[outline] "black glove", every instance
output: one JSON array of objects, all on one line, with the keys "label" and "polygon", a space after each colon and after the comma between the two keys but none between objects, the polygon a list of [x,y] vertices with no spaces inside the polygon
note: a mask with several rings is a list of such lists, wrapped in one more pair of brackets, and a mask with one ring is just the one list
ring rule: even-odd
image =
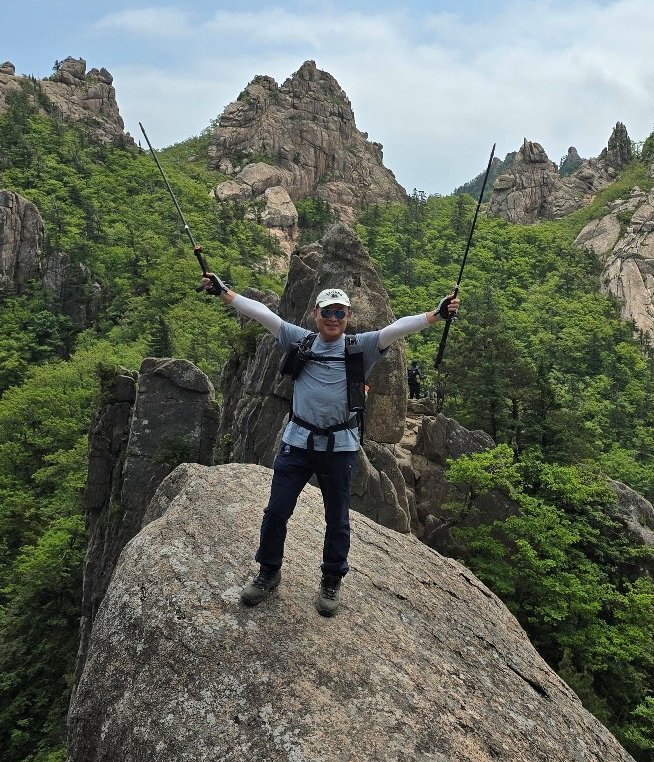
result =
[{"label": "black glove", "polygon": [[211,286],[205,289],[201,286],[195,290],[199,291],[205,290],[209,294],[217,296],[228,291],[228,287],[222,280],[212,273],[206,273],[202,276],[211,280]]},{"label": "black glove", "polygon": [[448,307],[451,302],[455,297],[450,295],[445,297],[441,300],[436,308],[435,313],[439,315],[443,320],[456,320],[456,313],[449,313]]}]

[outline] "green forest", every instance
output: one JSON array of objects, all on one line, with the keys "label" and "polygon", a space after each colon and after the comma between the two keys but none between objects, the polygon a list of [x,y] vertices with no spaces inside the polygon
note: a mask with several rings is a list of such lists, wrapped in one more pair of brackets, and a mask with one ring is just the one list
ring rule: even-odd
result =
[{"label": "green forest", "polygon": [[[650,500],[654,499],[654,353],[648,340],[619,319],[619,304],[600,292],[600,267],[591,255],[572,244],[581,228],[634,186],[650,189],[646,162],[637,159],[592,205],[562,220],[525,228],[480,216],[461,292],[462,307],[449,339],[440,381],[445,391],[444,412],[468,428],[486,430],[496,442],[495,449],[451,462],[448,478],[463,487],[470,499],[452,510],[470,510],[474,496],[498,487],[522,506],[520,515],[492,525],[458,532],[458,558],[507,603],[541,654],[639,762],[654,761],[654,594],[652,553],[630,544],[615,516],[615,496],[606,479],[622,480]],[[102,143],[88,126],[62,124],[34,81],[27,79],[0,120],[0,188],[17,192],[37,205],[46,223],[46,255],[64,251],[72,262],[86,266],[101,288],[100,305],[91,325],[82,329],[45,298],[40,282],[0,303],[0,756],[8,762],[56,762],[65,760],[65,720],[75,661],[85,539],[81,500],[85,482],[89,422],[101,399],[101,379],[118,365],[134,369],[151,354],[189,358],[215,382],[229,353],[252,351],[233,316],[215,299],[195,292],[200,272],[160,174],[148,153],[123,141]],[[406,206],[376,205],[362,211],[355,226],[382,278],[397,317],[430,309],[455,283],[477,200],[469,194],[433,198],[415,192]],[[277,244],[237,205],[216,205],[207,191],[223,178],[205,168],[210,128],[204,134],[161,151],[160,158],[189,223],[212,268],[238,291],[250,286],[282,292],[284,278],[267,272],[265,262]],[[315,240],[333,219],[326,205],[308,198],[298,204],[305,240]],[[416,334],[407,341],[408,357],[431,369],[440,332]]]}]

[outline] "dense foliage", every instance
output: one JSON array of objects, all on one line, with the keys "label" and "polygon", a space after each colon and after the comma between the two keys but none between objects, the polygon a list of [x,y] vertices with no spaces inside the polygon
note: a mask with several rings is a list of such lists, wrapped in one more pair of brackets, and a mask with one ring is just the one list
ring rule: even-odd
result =
[{"label": "dense foliage", "polygon": [[[444,365],[445,411],[469,427],[486,429],[498,443],[494,451],[453,462],[449,478],[466,488],[469,499],[458,510],[474,510],[474,495],[500,487],[522,507],[520,515],[500,523],[458,533],[459,556],[508,603],[542,654],[641,762],[654,759],[653,587],[641,571],[647,560],[618,527],[606,474],[654,498],[652,357],[650,345],[619,321],[617,304],[599,293],[597,262],[571,244],[577,232],[610,201],[637,185],[649,187],[641,166],[633,166],[591,206],[561,222],[523,228],[481,218],[465,276],[461,317],[451,332]],[[0,187],[16,191],[37,204],[45,220],[47,255],[64,251],[73,262],[86,266],[102,289],[96,319],[83,330],[45,299],[38,285],[0,303],[0,755],[8,762],[57,762],[64,759],[64,723],[76,651],[84,535],[80,505],[86,470],[87,428],[100,394],[100,378],[117,364],[136,369],[147,353],[170,354],[191,359],[215,381],[229,351],[243,349],[245,339],[235,320],[216,300],[194,293],[199,268],[152,157],[120,140],[110,146],[95,139],[91,129],[63,125],[35,82],[27,80],[0,121]],[[380,271],[397,316],[428,309],[455,281],[475,202],[469,195],[430,199],[416,192],[408,206],[372,206],[362,214],[358,230]],[[282,288],[263,265],[275,243],[235,205],[215,205],[207,190],[219,180],[204,168],[208,132],[161,152],[161,160],[196,238],[203,245],[211,266],[236,287]],[[307,198],[297,205],[306,240],[320,236],[333,217],[325,203]],[[429,369],[440,333],[432,331],[410,337],[407,352]]]},{"label": "dense foliage", "polygon": [[[172,202],[150,155],[124,144],[108,145],[95,139],[92,130],[67,126],[38,112],[35,104],[51,109],[35,82],[27,80],[0,121],[0,187],[18,192],[38,206],[46,225],[46,255],[64,251],[74,263],[85,265],[101,288],[101,302],[95,323],[83,331],[45,301],[40,286],[0,303],[0,757],[4,760],[59,760],[77,643],[82,560],[85,544],[81,499],[86,469],[87,432],[91,414],[98,401],[101,375],[107,367],[122,365],[137,369],[143,357],[153,352],[191,359],[215,381],[229,351],[241,348],[241,333],[234,319],[215,299],[194,293],[200,272]],[[160,158],[197,241],[203,244],[209,263],[239,290],[250,285],[280,290],[279,280],[267,275],[263,263],[276,244],[260,227],[245,219],[243,208],[215,205],[207,193],[217,177],[204,168],[207,134],[163,151]]]},{"label": "dense foliage", "polygon": [[[598,262],[571,243],[587,221],[604,213],[607,203],[636,185],[651,187],[642,165],[634,165],[591,206],[561,222],[521,228],[496,219],[480,219],[464,276],[460,317],[450,334],[439,380],[431,369],[441,332],[422,332],[407,339],[409,359],[418,359],[433,391],[446,392],[443,411],[469,428],[486,430],[498,444],[495,450],[452,462],[448,477],[463,488],[468,499],[449,507],[454,517],[475,509],[474,497],[499,487],[521,507],[519,516],[474,529],[457,530],[458,556],[509,605],[541,653],[639,760],[654,760],[654,585],[644,569],[652,569],[652,553],[631,546],[615,515],[615,496],[604,477],[620,479],[650,498],[654,497],[654,357],[649,341],[619,320],[619,304],[600,292]],[[456,282],[476,200],[466,195],[427,199],[414,192],[409,208],[375,206],[361,215],[358,231],[382,274],[397,316],[427,309]]]}]

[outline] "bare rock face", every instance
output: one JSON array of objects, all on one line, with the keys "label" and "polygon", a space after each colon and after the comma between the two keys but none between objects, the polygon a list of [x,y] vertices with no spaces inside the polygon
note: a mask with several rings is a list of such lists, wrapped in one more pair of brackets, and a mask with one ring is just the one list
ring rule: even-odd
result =
[{"label": "bare rock face", "polygon": [[43,257],[44,235],[44,226],[42,218],[36,206],[18,194],[8,190],[0,190],[0,302],[5,295],[23,293],[29,280],[40,275]]},{"label": "bare rock face", "polygon": [[617,214],[611,213],[597,220],[593,220],[586,225],[575,240],[575,244],[584,247],[593,252],[600,262],[605,262],[609,254],[615,246],[619,239],[621,232],[620,223]]},{"label": "bare rock face", "polygon": [[[271,186],[264,191],[265,206],[260,217],[260,221],[269,231],[287,257],[295,250],[300,234],[298,226],[298,213],[286,189],[281,186]],[[281,265],[286,272],[288,259]]]},{"label": "bare rock face", "polygon": [[[576,239],[576,244],[585,246],[597,254],[604,267],[601,283],[602,289],[621,300],[621,317],[625,320],[634,322],[637,329],[654,337],[654,191],[647,196],[638,188],[634,188],[629,199],[613,201],[610,213],[599,220],[590,222]],[[618,217],[622,213],[632,215],[625,232],[622,234]]]},{"label": "bare rock face", "polygon": [[[124,130],[124,123],[118,109],[112,75],[105,68],[86,71],[86,61],[69,57],[59,64],[58,68],[51,78],[36,81],[37,85],[51,103],[50,112],[66,122],[82,122],[90,126],[94,133],[99,139],[109,141],[119,139],[126,144],[131,145],[135,142]],[[15,76],[13,70],[10,74],[3,71],[9,64],[5,64],[0,70],[0,115],[7,110],[7,97],[10,93],[19,89],[27,78]],[[34,99],[35,103],[42,111],[43,107],[38,100]]]},{"label": "bare rock face", "polygon": [[[380,201],[405,202],[406,194],[390,170],[384,168],[381,144],[367,141],[367,135],[357,130],[349,99],[332,76],[318,69],[314,61],[306,61],[300,69],[280,86],[269,76],[256,76],[235,102],[226,107],[215,130],[209,154],[210,166],[225,172],[231,166],[237,179],[251,186],[255,196],[274,185],[281,185],[287,190],[292,201],[312,196],[329,202],[343,221],[349,224],[353,221],[354,211],[364,204]],[[261,184],[259,180],[251,181],[250,176],[264,171],[269,178]],[[274,165],[262,170],[258,158],[262,155]]]},{"label": "bare rock face", "polygon": [[15,66],[10,61],[6,61],[0,65],[0,74],[12,76],[15,74]]},{"label": "bare rock face", "polygon": [[[616,516],[624,527],[630,540],[634,545],[654,550],[654,508],[651,503],[638,493],[623,483],[609,479],[609,484],[614,491],[617,497]],[[639,561],[637,572],[639,575],[647,574],[654,579],[654,559],[650,556]]]},{"label": "bare rock face", "polygon": [[100,284],[93,280],[90,270],[82,264],[71,261],[69,256],[60,252],[54,252],[44,259],[42,274],[43,285],[48,303],[51,309],[59,313],[69,316],[76,327],[81,330],[91,325],[100,308],[102,299],[102,290]]},{"label": "bare rock face", "polygon": [[[559,219],[589,204],[598,192],[616,179],[618,172],[632,160],[631,142],[623,123],[617,122],[606,147],[597,159],[581,161],[575,149],[571,147],[559,173],[555,164],[549,160],[542,145],[525,140],[512,167],[495,181],[488,211],[489,216],[502,218],[514,224],[532,224],[541,219]],[[568,170],[580,160],[581,164],[573,171]]]},{"label": "bare rock face", "polygon": [[105,388],[106,403],[93,419],[90,434],[88,476],[84,502],[88,541],[84,571],[81,630],[77,672],[79,676],[84,663],[92,623],[122,549],[140,529],[145,511],[155,491],[164,478],[182,461],[211,464],[217,429],[218,415],[214,402],[214,389],[205,375],[187,360],[147,358],[138,373],[122,370]]},{"label": "bare rock face", "polygon": [[380,444],[368,438],[358,453],[357,462],[351,489],[351,505],[354,510],[380,524],[396,531],[407,533],[418,526],[415,514],[415,504],[410,500],[404,476],[393,447],[386,444]]},{"label": "bare rock face", "polygon": [[312,608],[322,549],[322,512],[320,492],[311,486],[302,493],[289,533],[283,581],[273,597],[253,610],[238,604],[239,590],[253,570],[252,554],[257,542],[261,503],[269,492],[271,472],[260,466],[234,464],[214,468],[183,464],[169,476],[153,498],[153,520],[125,547],[96,619],[84,672],[72,698],[69,716],[70,762],[207,761],[383,762],[436,760],[526,762],[634,762],[604,727],[583,708],[578,699],[538,655],[515,620],[501,602],[464,567],[429,550],[414,538],[396,534],[361,516],[353,517],[352,570],[343,583],[342,610],[328,622]]},{"label": "bare rock face", "polygon": [[426,415],[419,421],[414,441],[402,440],[408,451],[408,461],[403,471],[409,496],[409,504],[414,504],[416,521],[412,529],[426,544],[442,553],[456,556],[457,544],[451,531],[455,527],[471,527],[494,522],[520,513],[520,506],[497,489],[476,497],[465,512],[452,509],[454,505],[464,505],[466,494],[462,488],[449,482],[447,478],[447,460],[493,448],[495,444],[492,438],[484,432],[467,430],[456,421],[439,413],[435,416]]}]

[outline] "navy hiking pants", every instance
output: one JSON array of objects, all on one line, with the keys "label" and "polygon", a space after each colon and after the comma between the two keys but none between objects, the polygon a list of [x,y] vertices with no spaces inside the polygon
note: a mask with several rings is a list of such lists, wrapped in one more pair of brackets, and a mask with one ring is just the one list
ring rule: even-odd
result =
[{"label": "navy hiking pants", "polygon": [[326,527],[321,568],[323,573],[344,576],[350,568],[347,561],[350,544],[349,506],[351,480],[357,453],[352,451],[340,452],[313,452],[282,443],[273,465],[274,471],[269,502],[265,509],[261,527],[259,548],[255,558],[261,564],[275,568],[282,566],[284,545],[287,531],[287,523],[295,508],[299,495],[312,476],[316,475],[324,501]]}]

